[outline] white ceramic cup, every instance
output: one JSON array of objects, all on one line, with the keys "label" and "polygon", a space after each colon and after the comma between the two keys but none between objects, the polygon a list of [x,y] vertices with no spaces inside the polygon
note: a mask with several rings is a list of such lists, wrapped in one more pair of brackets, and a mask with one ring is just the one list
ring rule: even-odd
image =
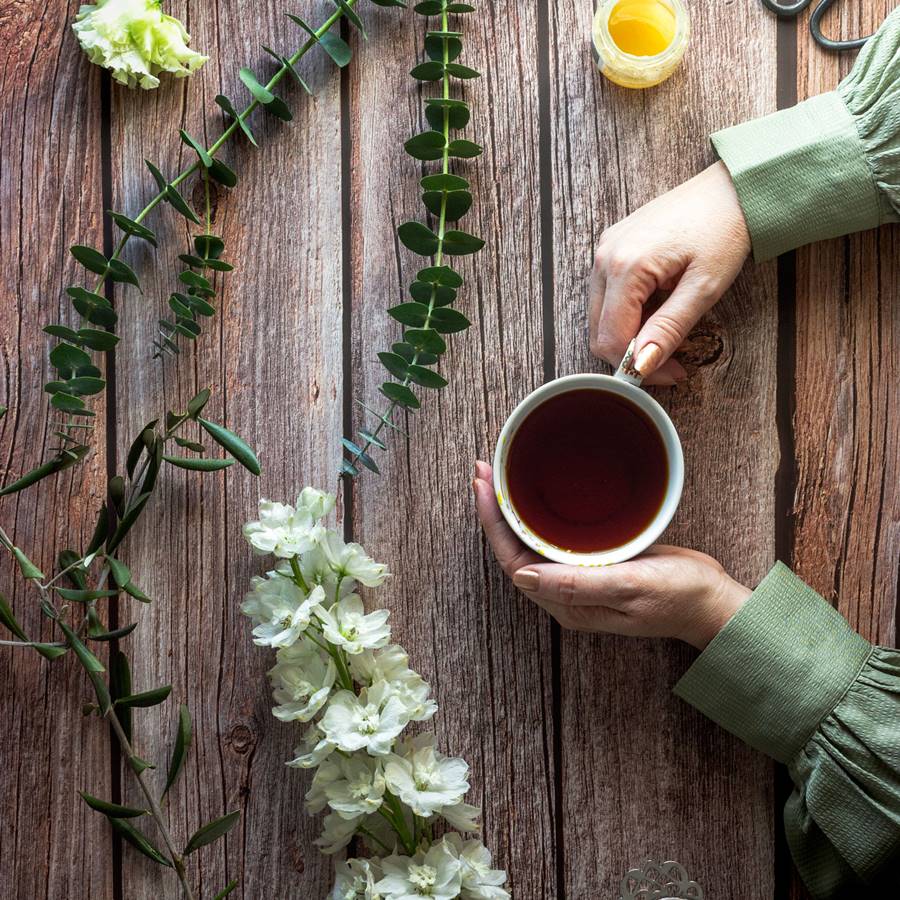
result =
[{"label": "white ceramic cup", "polygon": [[[641,553],[656,541],[669,524],[678,506],[683,488],[684,466],[681,443],[672,421],[657,401],[640,388],[642,378],[632,366],[633,342],[614,376],[590,373],[567,376],[549,382],[528,395],[516,408],[507,420],[499,436],[493,459],[493,476],[495,493],[501,510],[507,522],[520,539],[539,554],[553,561],[573,565],[588,566],[609,565],[627,560]],[[663,440],[668,463],[668,477],[665,496],[658,512],[642,532],[625,544],[599,552],[587,553],[573,552],[548,543],[532,531],[520,517],[511,501],[507,481],[507,456],[517,429],[533,409],[553,396],[582,389],[598,390],[622,396],[630,401],[648,416]]]}]

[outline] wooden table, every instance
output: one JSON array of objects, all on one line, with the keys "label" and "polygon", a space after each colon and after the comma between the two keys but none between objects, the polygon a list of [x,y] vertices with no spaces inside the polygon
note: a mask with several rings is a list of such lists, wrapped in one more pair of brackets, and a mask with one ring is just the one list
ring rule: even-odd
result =
[{"label": "wooden table", "polygon": [[[467,281],[459,306],[476,326],[454,340],[442,368],[452,384],[412,420],[409,447],[395,441],[381,477],[363,476],[342,512],[354,536],[396,573],[386,596],[395,632],[438,695],[440,742],[472,763],[472,800],[485,807],[486,838],[521,900],[613,898],[623,872],[649,854],[680,860],[714,899],[803,898],[783,839],[779,810],[789,787],[784,772],[702,718],[669,692],[695,654],[679,644],[562,633],[501,576],[473,519],[471,461],[486,457],[511,406],[549,376],[601,368],[586,347],[586,280],[601,229],[710,163],[709,132],[833,87],[852,62],[814,50],[804,25],[778,24],[756,3],[693,3],[694,37],[684,68],[663,87],[641,94],[610,86],[591,66],[589,1],[481,3],[480,14],[464,19],[465,60],[485,73],[464,90],[475,111],[467,136],[486,144],[485,156],[464,167],[477,199],[468,223],[489,245],[460,264]],[[294,100],[295,121],[287,127],[259,118],[260,151],[240,142],[224,151],[242,183],[215,203],[215,224],[238,268],[225,281],[220,312],[194,350],[161,364],[150,359],[150,343],[190,232],[170,211],[151,220],[162,237],[159,256],[134,245],[125,257],[141,274],[145,293],[120,292],[122,348],[109,363],[108,426],[86,464],[0,504],[0,522],[47,568],[58,548],[86,543],[111,470],[142,423],[209,384],[214,414],[256,445],[265,466],[259,482],[241,470],[204,478],[170,471],[125,557],[154,604],[118,603],[118,621],[141,621],[130,641],[138,687],[169,683],[193,711],[197,734],[185,776],[169,801],[173,830],[182,836],[227,809],[242,809],[241,825],[191,861],[205,898],[235,876],[251,900],[324,896],[331,866],[310,844],[319,827],[301,811],[306,777],[284,767],[299,731],[272,719],[266,673],[272,657],[252,644],[237,604],[258,566],[239,534],[260,495],[289,500],[304,483],[333,486],[341,434],[383,377],[374,356],[399,334],[384,309],[400,299],[417,263],[395,240],[396,224],[419,215],[418,164],[401,154],[401,142],[423,127],[422,102],[407,70],[422,56],[423,21],[411,12],[363,5],[371,37],[341,74],[317,53],[303,63],[316,97]],[[684,348],[688,384],[656,393],[682,433],[687,464],[686,495],[667,539],[709,552],[746,583],[755,583],[777,557],[790,563],[872,641],[896,645],[900,335],[900,231],[886,228],[748,268]],[[173,172],[191,160],[177,128],[211,141],[222,128],[214,94],[240,95],[239,65],[267,71],[261,43],[288,50],[298,38],[277,4],[187,3],[166,2],[213,58],[198,76],[148,92],[120,90],[84,60],[68,27],[78,4],[14,3],[0,13],[4,48],[0,141],[3,305],[0,339],[0,400],[12,408],[0,425],[0,480],[7,482],[39,461],[50,434],[43,384],[50,376],[43,325],[71,312],[62,291],[79,274],[64,249],[75,241],[110,246],[101,213],[107,207],[134,213],[151,193],[144,157]],[[134,799],[134,786],[98,723],[79,715],[90,689],[70,659],[51,666],[19,650],[0,653],[3,723],[0,739],[0,894],[24,899],[177,897],[176,881],[112,838],[103,819],[85,808],[76,791]],[[164,759],[175,716],[172,703],[136,714],[143,755]],[[844,4],[828,26],[846,35],[871,30],[896,3],[892,0]],[[4,556],[1,589],[33,631],[41,616]],[[328,4],[305,0],[295,10],[319,23]]]}]

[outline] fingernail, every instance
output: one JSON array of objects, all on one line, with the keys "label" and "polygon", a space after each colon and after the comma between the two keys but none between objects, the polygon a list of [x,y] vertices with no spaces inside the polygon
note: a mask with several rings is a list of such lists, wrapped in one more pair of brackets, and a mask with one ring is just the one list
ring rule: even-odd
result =
[{"label": "fingernail", "polygon": [[646,376],[650,374],[657,368],[661,361],[662,357],[662,349],[658,344],[652,343],[648,343],[642,347],[635,357],[634,367],[642,376]]},{"label": "fingernail", "polygon": [[538,589],[540,582],[540,576],[538,572],[532,570],[524,569],[515,572],[513,576],[513,582],[515,586],[524,591],[534,591]]}]

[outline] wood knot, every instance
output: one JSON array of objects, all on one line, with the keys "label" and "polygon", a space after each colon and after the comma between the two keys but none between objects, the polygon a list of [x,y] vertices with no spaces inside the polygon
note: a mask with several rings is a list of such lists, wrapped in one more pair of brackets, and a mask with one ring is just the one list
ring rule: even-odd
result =
[{"label": "wood knot", "polygon": [[720,358],[725,348],[724,338],[715,324],[700,322],[690,333],[675,355],[676,360],[681,363],[690,374],[701,367],[710,365]]},{"label": "wood knot", "polygon": [[253,730],[248,726],[244,724],[239,724],[232,727],[228,732],[225,738],[225,744],[231,750],[239,754],[245,754],[251,751],[256,745],[256,736]]}]

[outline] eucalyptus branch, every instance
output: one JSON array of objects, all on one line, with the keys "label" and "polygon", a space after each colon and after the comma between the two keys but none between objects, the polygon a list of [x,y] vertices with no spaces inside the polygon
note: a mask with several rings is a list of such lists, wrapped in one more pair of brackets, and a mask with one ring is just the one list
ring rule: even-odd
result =
[{"label": "eucalyptus branch", "polygon": [[483,248],[484,240],[462,231],[447,228],[447,223],[459,220],[471,208],[472,198],[467,180],[450,172],[450,158],[471,159],[481,154],[483,148],[468,140],[451,138],[451,129],[462,129],[469,123],[470,107],[462,100],[450,98],[451,79],[473,79],[480,73],[455,61],[462,54],[462,32],[450,31],[448,13],[469,13],[475,7],[450,0],[426,0],[414,8],[422,16],[440,15],[440,30],[426,32],[425,49],[429,59],[411,70],[412,77],[423,82],[441,82],[441,96],[426,99],[425,117],[432,129],[414,136],[404,144],[406,152],[416,160],[429,161],[440,160],[440,172],[421,178],[422,202],[436,222],[436,231],[419,222],[404,222],[396,231],[404,246],[420,255],[433,258],[433,265],[419,271],[409,290],[412,300],[388,309],[389,314],[406,327],[402,341],[392,345],[391,351],[378,353],[379,360],[396,380],[383,383],[380,390],[390,403],[381,414],[362,404],[363,408],[372,413],[377,423],[369,430],[359,430],[360,443],[344,437],[343,444],[350,457],[342,460],[342,473],[351,477],[359,475],[361,465],[376,473],[380,470],[371,455],[371,448],[388,449],[380,436],[385,428],[400,430],[392,419],[398,408],[414,412],[421,404],[411,385],[442,390],[449,382],[432,368],[447,349],[443,335],[468,329],[470,321],[451,306],[464,279],[445,262],[445,257],[469,255]]}]

